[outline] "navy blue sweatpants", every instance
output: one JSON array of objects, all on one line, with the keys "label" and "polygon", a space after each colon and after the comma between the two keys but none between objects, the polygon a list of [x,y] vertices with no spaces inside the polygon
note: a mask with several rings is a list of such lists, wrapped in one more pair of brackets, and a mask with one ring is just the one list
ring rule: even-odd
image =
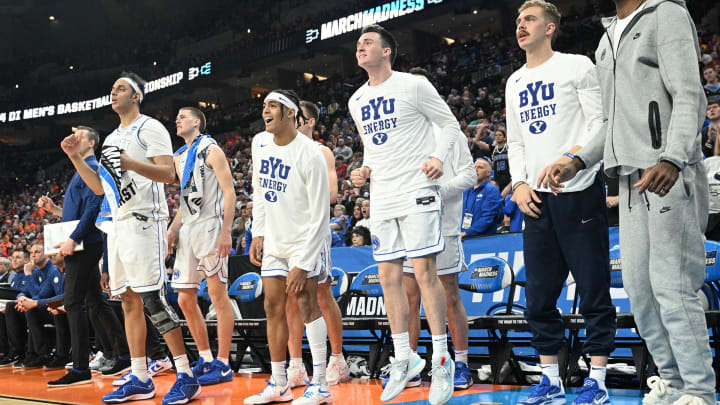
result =
[{"label": "navy blue sweatpants", "polygon": [[562,347],[565,335],[565,328],[556,304],[569,272],[573,275],[580,296],[579,309],[585,320],[587,338],[582,351],[590,355],[608,355],[613,351],[616,328],[616,311],[611,301],[609,290],[610,286],[608,227],[604,185],[599,175],[593,184],[584,191],[563,193],[556,196],[550,193],[536,192],[542,201],[539,207],[542,212],[538,220],[524,215],[525,225],[523,237],[526,278],[526,296],[527,306],[525,314],[532,332],[532,346],[542,355],[556,355]]}]

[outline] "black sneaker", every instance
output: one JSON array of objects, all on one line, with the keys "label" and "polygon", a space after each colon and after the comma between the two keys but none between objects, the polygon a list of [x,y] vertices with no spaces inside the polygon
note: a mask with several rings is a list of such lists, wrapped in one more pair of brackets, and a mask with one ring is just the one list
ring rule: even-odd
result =
[{"label": "black sneaker", "polygon": [[13,368],[18,369],[26,368],[25,367],[25,363],[31,362],[37,357],[33,354],[29,354],[25,357],[20,359],[20,360],[13,364]]},{"label": "black sneaker", "polygon": [[103,377],[107,377],[120,375],[126,372],[131,370],[131,364],[130,360],[125,360],[113,359],[112,363],[112,367],[99,370],[102,374]]},{"label": "black sneaker", "polygon": [[22,356],[13,354],[8,354],[10,355],[5,356],[1,359],[0,360],[0,368],[10,367],[17,363],[18,362],[22,362],[23,359]]},{"label": "black sneaker", "polygon": [[60,369],[64,368],[67,363],[71,361],[71,359],[67,357],[53,357],[48,363],[44,365],[44,369]]},{"label": "black sneaker", "polygon": [[37,356],[27,361],[23,362],[23,367],[27,369],[38,368],[44,367],[44,366],[50,362],[50,358],[45,356]]},{"label": "black sneaker", "polygon": [[92,379],[91,372],[88,370],[81,372],[75,372],[74,370],[70,370],[66,375],[54,381],[48,382],[48,387],[60,387],[92,383]]}]

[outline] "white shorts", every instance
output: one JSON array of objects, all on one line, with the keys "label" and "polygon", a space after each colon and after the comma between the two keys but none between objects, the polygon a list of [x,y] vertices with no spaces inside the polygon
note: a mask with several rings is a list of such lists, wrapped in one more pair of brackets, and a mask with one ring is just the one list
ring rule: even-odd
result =
[{"label": "white shorts", "polygon": [[164,287],[165,279],[165,259],[167,247],[167,220],[155,221],[150,220],[144,221],[132,217],[112,222],[112,231],[107,235],[108,253],[108,269],[112,296],[120,295],[126,291],[128,287],[137,293],[156,291]]},{"label": "white shorts", "polygon": [[407,258],[416,258],[435,254],[443,251],[445,247],[444,239],[441,230],[441,210],[436,210],[411,214],[392,219],[373,221],[371,216],[371,227],[373,254],[374,259],[378,262],[383,262]]},{"label": "white shorts", "polygon": [[[297,266],[298,256],[291,256],[288,258],[281,258],[267,254],[263,254],[261,269],[261,277],[287,277],[291,269]],[[329,246],[324,240],[315,265],[312,270],[308,271],[307,279],[317,278],[318,285],[326,282],[331,272],[330,261],[330,255]]]},{"label": "white shorts", "polygon": [[[463,271],[466,269],[466,265],[464,261],[464,253],[460,236],[458,235],[444,237],[445,245],[445,249],[436,256],[436,271],[438,276],[441,276],[455,274]],[[403,264],[403,273],[414,274],[412,263],[409,259],[406,259]]]},{"label": "white shorts", "polygon": [[217,255],[217,242],[223,220],[214,218],[197,223],[185,224],[180,228],[177,252],[175,260],[173,277],[171,283],[172,288],[192,288],[199,289],[203,278],[209,278],[217,274],[220,282],[227,283],[228,273],[228,257],[220,259]]}]

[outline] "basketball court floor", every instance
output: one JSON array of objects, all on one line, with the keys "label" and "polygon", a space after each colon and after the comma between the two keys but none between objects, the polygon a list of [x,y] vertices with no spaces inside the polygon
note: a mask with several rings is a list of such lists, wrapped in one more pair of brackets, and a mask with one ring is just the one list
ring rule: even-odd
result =
[{"label": "basketball court floor", "polygon": [[[0,370],[0,404],[101,404],[101,397],[112,389],[112,378],[103,378],[95,374],[92,383],[80,386],[50,389],[46,385],[48,381],[61,377],[66,370],[46,370],[40,369],[28,370],[5,368]],[[200,397],[192,404],[203,405],[235,405],[242,404],[244,398],[260,391],[265,385],[266,374],[250,374],[236,373],[233,382],[203,388]],[[477,384],[467,390],[457,392],[449,404],[459,405],[517,404],[527,393],[530,387],[506,386]],[[379,380],[354,379],[347,383],[331,387],[334,397],[334,404],[350,404],[355,405],[380,404],[381,385]],[[428,404],[426,400],[430,384],[426,382],[422,387],[406,389],[403,393],[390,403],[411,405]],[[168,392],[175,379],[174,373],[167,373],[154,378],[157,395],[153,400],[132,402],[139,405],[160,404],[163,395]],[[643,392],[635,390],[610,390],[612,403],[616,405],[641,404]],[[293,390],[296,398],[302,395],[303,388],[299,387]],[[571,403],[575,396],[570,388],[567,403]]]}]

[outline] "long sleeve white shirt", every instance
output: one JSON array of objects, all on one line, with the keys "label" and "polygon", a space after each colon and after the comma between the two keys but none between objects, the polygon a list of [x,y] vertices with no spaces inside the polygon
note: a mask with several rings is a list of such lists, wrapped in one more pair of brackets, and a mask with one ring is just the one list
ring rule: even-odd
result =
[{"label": "long sleeve white shirt", "polygon": [[[443,202],[442,229],[443,236],[455,236],[461,233],[462,212],[463,202],[462,200],[463,192],[474,185],[477,180],[477,175],[473,164],[473,160],[469,148],[467,139],[462,132],[456,131],[456,140],[444,164],[444,173],[440,180],[440,190]],[[436,139],[443,135],[439,133],[440,129],[434,125]]]},{"label": "long sleeve white shirt", "polygon": [[[594,64],[585,56],[555,52],[551,58],[540,66],[530,69],[524,66],[508,77],[506,88],[506,115],[509,165],[513,184],[523,181],[537,191],[550,191],[545,188],[536,188],[537,180],[542,170],[576,145],[584,146],[593,137],[604,134],[606,123],[602,111],[601,94]],[[597,163],[588,170],[584,170],[565,185],[564,192],[581,191],[592,185],[601,163]]]}]

